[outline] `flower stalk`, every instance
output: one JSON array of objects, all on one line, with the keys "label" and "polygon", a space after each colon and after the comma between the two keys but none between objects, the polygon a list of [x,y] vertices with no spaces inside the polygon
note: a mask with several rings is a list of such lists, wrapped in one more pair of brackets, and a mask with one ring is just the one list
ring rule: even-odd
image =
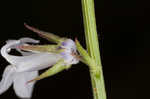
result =
[{"label": "flower stalk", "polygon": [[94,0],[81,0],[82,2],[82,9],[83,13],[84,27],[85,31],[86,45],[88,52],[86,52],[79,43],[80,42],[76,41],[77,48],[82,57],[81,61],[85,63],[89,66],[91,78],[91,80],[93,91],[93,95],[94,99],[106,99],[106,94],[104,80],[103,74],[101,61],[100,57],[99,44],[98,40],[97,31],[95,15],[94,4]]}]

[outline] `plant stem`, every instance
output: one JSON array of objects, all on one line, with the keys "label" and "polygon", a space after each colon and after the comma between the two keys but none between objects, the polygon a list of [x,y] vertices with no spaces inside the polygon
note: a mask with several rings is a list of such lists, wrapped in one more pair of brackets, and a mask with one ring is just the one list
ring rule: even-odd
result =
[{"label": "plant stem", "polygon": [[95,76],[91,70],[90,69],[91,80],[93,91],[93,93],[94,99],[106,99],[106,95],[105,88],[104,80],[103,76],[102,67],[100,56],[99,46],[97,33],[96,24],[95,14],[94,5],[94,0],[81,0],[82,2],[83,17],[84,21],[85,34],[86,40],[86,44],[88,51],[89,54],[92,59],[94,59],[97,65],[95,66],[99,66],[98,69],[100,69],[99,74],[99,76],[97,77]]}]

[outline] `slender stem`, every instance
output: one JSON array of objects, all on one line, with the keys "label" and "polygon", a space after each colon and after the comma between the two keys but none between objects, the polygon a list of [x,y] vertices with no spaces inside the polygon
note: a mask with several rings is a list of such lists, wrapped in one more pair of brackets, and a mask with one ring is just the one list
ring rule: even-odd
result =
[{"label": "slender stem", "polygon": [[89,55],[90,55],[92,59],[94,59],[97,65],[95,66],[99,66],[99,75],[97,78],[95,75],[94,76],[92,71],[90,71],[92,87],[93,89],[93,93],[94,99],[106,99],[106,95],[104,81],[102,69],[102,66],[100,56],[99,46],[97,33],[96,24],[95,14],[94,5],[94,0],[81,0],[82,2],[83,17],[84,21],[85,35],[86,39],[86,43]]}]

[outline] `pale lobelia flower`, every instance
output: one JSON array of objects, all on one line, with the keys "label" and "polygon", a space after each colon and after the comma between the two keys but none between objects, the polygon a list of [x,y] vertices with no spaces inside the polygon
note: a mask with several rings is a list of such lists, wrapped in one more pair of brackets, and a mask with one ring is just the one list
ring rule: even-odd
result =
[{"label": "pale lobelia flower", "polygon": [[[4,93],[13,83],[13,87],[18,97],[23,98],[31,98],[34,85],[36,81],[55,74],[65,69],[68,69],[72,64],[76,64],[79,62],[79,58],[77,54],[75,42],[70,39],[65,38],[61,38],[53,34],[42,31],[32,27],[25,24],[26,27],[34,32],[38,33],[41,36],[46,39],[55,43],[57,44],[49,45],[30,45],[27,43],[33,43],[35,44],[40,42],[31,38],[22,38],[18,40],[8,40],[5,45],[1,48],[1,54],[10,64],[5,69],[3,73],[2,79],[0,83],[0,94]],[[15,49],[23,55],[21,56],[10,55],[9,52],[13,49]],[[38,71],[49,67],[51,67],[45,72],[38,76]]]}]

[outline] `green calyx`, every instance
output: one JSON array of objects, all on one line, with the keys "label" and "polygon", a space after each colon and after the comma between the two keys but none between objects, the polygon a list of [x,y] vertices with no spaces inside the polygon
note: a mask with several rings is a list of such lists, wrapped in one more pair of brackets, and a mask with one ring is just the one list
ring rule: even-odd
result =
[{"label": "green calyx", "polygon": [[66,69],[68,69],[72,66],[70,65],[64,65],[64,60],[62,59],[60,60],[53,66],[47,70],[39,76],[36,78],[28,82],[29,83],[33,81],[35,81],[43,79],[54,75]]},{"label": "green calyx", "polygon": [[90,57],[86,50],[82,47],[78,40],[76,38],[76,41],[75,41],[77,49],[80,54],[81,55],[80,60],[81,61],[87,65],[92,73],[97,77],[99,77],[100,71],[100,66],[98,66],[94,59]]}]

